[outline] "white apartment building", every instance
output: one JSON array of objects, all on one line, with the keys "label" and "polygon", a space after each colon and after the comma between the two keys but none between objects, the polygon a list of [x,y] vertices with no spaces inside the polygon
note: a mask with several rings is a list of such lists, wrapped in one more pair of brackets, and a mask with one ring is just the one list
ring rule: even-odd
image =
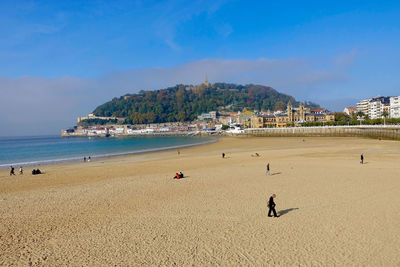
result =
[{"label": "white apartment building", "polygon": [[400,96],[395,96],[397,97],[390,97],[390,117],[393,118],[400,118]]},{"label": "white apartment building", "polygon": [[382,117],[383,107],[383,103],[379,100],[381,99],[374,99],[376,100],[371,100],[368,105],[368,113],[365,114],[368,114],[369,118],[374,119],[380,118]]},{"label": "white apartment building", "polygon": [[368,109],[369,103],[371,99],[364,99],[366,100],[361,100],[361,101],[357,103],[357,110],[363,112],[364,114],[368,114]]},{"label": "white apartment building", "polygon": [[395,97],[375,97],[370,99],[366,99],[361,101],[357,103],[357,111],[361,111],[365,114],[372,119],[377,119],[382,118],[385,111],[388,113],[388,117],[393,118],[400,118],[400,96]]}]

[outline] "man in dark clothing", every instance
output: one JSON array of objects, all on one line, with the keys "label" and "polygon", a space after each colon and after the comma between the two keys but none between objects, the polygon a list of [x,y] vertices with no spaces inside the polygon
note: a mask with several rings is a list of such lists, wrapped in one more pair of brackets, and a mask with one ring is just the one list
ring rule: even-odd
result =
[{"label": "man in dark clothing", "polygon": [[225,158],[225,153],[222,153],[222,158]]},{"label": "man in dark clothing", "polygon": [[269,208],[268,217],[272,217],[271,212],[273,212],[274,216],[275,217],[279,217],[276,212],[275,207],[276,205],[274,201],[274,198],[276,198],[276,196],[274,193],[269,199],[268,206]]},{"label": "man in dark clothing", "polygon": [[10,176],[15,175],[14,168],[13,166],[10,166]]},{"label": "man in dark clothing", "polygon": [[364,160],[364,157],[362,153],[361,155],[361,159],[360,163],[363,164]]}]

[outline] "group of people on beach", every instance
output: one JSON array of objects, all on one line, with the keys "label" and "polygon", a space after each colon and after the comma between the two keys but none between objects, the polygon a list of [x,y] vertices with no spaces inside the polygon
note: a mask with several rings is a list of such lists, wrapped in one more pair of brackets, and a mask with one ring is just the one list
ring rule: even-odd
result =
[{"label": "group of people on beach", "polygon": [[[10,176],[15,175],[15,168],[12,166],[10,166]],[[23,173],[23,168],[21,165],[19,169],[19,174],[22,175]]]},{"label": "group of people on beach", "polygon": [[[39,170],[41,169],[33,169],[32,171],[32,175],[41,174],[43,173]],[[15,174],[15,168],[12,166],[10,166],[10,176],[16,175]],[[22,166],[21,165],[19,169],[19,173],[21,176],[24,172],[24,170]]]},{"label": "group of people on beach", "polygon": [[90,162],[91,161],[91,157],[90,156],[87,158],[86,159],[86,155],[83,159],[84,162]]}]

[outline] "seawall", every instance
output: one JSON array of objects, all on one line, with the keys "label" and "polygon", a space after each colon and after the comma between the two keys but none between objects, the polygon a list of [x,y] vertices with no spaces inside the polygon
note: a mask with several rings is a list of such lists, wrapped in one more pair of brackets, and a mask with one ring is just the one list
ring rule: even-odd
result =
[{"label": "seawall", "polygon": [[400,127],[396,125],[397,126],[336,126],[314,127],[299,127],[277,128],[261,128],[245,129],[245,135],[255,136],[286,137],[309,137],[318,136],[341,137],[361,137],[376,138],[396,140],[400,140]]}]

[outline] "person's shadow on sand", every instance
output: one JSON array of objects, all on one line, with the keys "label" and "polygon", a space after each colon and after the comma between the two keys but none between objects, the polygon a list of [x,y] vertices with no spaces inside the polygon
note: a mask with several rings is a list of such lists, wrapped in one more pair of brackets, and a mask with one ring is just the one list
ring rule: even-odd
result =
[{"label": "person's shadow on sand", "polygon": [[294,210],[298,210],[300,208],[288,208],[290,209],[281,210],[278,212],[279,216],[282,216]]},{"label": "person's shadow on sand", "polygon": [[184,179],[187,178],[191,177],[189,176],[184,175],[184,176],[179,178],[179,179],[174,177],[171,179],[178,180]]}]

